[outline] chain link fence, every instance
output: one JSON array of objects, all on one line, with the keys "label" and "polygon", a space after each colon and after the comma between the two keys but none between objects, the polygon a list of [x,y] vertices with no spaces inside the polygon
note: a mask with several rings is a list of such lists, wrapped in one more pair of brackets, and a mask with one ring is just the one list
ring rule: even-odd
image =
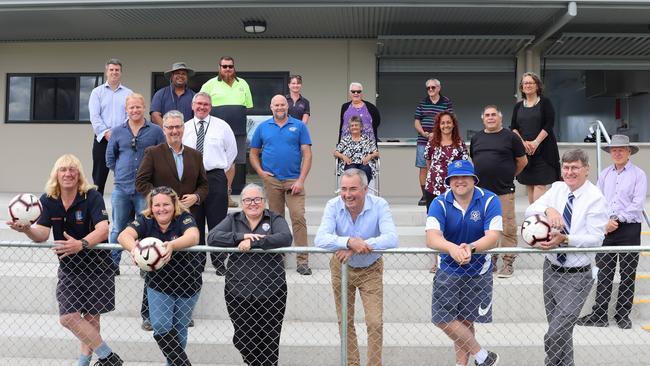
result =
[{"label": "chain link fence", "polygon": [[[438,325],[432,323],[432,299],[433,283],[443,277],[439,269],[437,274],[429,273],[434,251],[420,248],[385,250],[382,259],[364,270],[340,265],[329,252],[315,248],[286,248],[263,252],[256,250],[243,254],[234,249],[195,247],[188,251],[230,252],[242,256],[265,256],[269,260],[279,258],[290,266],[296,253],[309,252],[313,275],[304,277],[289,267],[285,273],[265,273],[266,267],[249,274],[237,273],[233,267],[225,277],[215,275],[211,265],[206,268],[200,293],[191,314],[194,324],[187,332],[185,351],[192,365],[408,365],[455,364],[456,352],[452,341]],[[81,343],[61,322],[57,300],[58,262],[49,245],[4,240],[0,245],[2,279],[0,286],[0,365],[76,365]],[[476,339],[481,347],[500,355],[499,365],[545,365],[545,335],[549,329],[545,306],[544,264],[546,251],[523,248],[501,248],[490,251],[495,254],[517,254],[512,278],[493,278],[492,302],[480,305],[481,312],[491,306],[492,322],[475,324]],[[575,365],[650,365],[650,331],[642,329],[650,324],[650,305],[641,300],[630,309],[631,329],[620,329],[614,318],[620,279],[617,273],[613,280],[612,298],[607,309],[607,327],[577,326],[572,330]],[[124,254],[120,276],[115,277],[115,309],[101,316],[101,334],[106,343],[129,365],[165,364],[163,351],[151,332],[142,329],[141,307],[144,282],[137,267]],[[638,267],[635,293],[638,300],[650,297],[650,258],[641,255]],[[552,252],[629,253],[638,258],[640,252],[650,253],[649,247],[605,247],[590,249],[562,248]],[[577,304],[581,315],[591,313],[597,287],[590,271],[585,276],[588,288],[584,305]],[[559,301],[577,301],[568,287],[552,295]],[[93,250],[115,249],[116,245],[104,244]],[[348,326],[340,327],[340,319],[354,320]],[[472,283],[461,274],[459,284]],[[79,286],[93,286],[83,280]],[[456,312],[451,300],[448,308]],[[574,277],[580,273],[562,274]],[[475,364],[472,356],[468,364]]]}]

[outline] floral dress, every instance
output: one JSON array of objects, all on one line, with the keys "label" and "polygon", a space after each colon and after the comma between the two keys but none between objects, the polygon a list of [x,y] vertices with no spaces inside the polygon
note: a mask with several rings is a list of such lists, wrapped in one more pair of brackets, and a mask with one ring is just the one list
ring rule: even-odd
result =
[{"label": "floral dress", "polygon": [[[350,158],[353,164],[362,164],[363,157],[378,150],[375,140],[370,138],[366,135],[362,133],[360,141],[354,141],[350,135],[344,136],[336,147],[336,151]],[[337,175],[342,175],[344,168],[344,161],[338,158],[337,171]],[[376,159],[371,159],[368,165],[371,167],[373,177],[376,177]]]},{"label": "floral dress", "polygon": [[445,184],[445,179],[447,175],[448,164],[453,161],[462,159],[469,160],[469,153],[465,143],[461,140],[460,145],[432,146],[430,141],[427,143],[424,154],[425,160],[431,160],[431,164],[428,170],[425,185],[425,190],[434,195],[437,196],[446,192],[447,188]]}]

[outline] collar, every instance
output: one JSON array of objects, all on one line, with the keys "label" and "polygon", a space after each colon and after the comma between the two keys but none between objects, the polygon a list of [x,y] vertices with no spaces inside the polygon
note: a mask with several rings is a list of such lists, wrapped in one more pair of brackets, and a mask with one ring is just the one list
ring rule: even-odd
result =
[{"label": "collar", "polygon": [[[370,197],[370,196],[372,196],[367,193],[365,196],[364,202],[364,206],[358,216],[360,216],[363,214],[367,211],[372,210],[374,206],[374,203]],[[337,209],[339,213],[346,212],[351,215],[352,214],[348,211],[342,198],[339,195],[338,200],[338,205]]]},{"label": "collar", "polygon": [[[256,228],[250,228],[249,225],[248,219],[247,219],[245,214],[243,210],[238,212],[234,215],[234,219],[246,225],[247,228],[248,226],[250,230],[254,230]],[[271,213],[268,208],[267,210],[266,207],[263,211],[262,215],[262,219],[259,221],[261,222],[268,218],[270,221],[271,215]]]},{"label": "collar", "polygon": [[[220,76],[221,75],[217,75],[217,80],[221,82],[224,82]],[[239,82],[239,78],[236,76],[235,75],[234,80],[233,85],[234,83],[235,82]]]},{"label": "collar", "polygon": [[172,154],[177,155],[182,155],[184,151],[184,147],[185,147],[182,143],[181,147],[181,151],[178,153],[176,153],[175,149],[170,145],[167,143],[168,148],[169,148],[172,153]]},{"label": "collar", "polygon": [[[630,158],[628,160],[624,167],[623,166],[623,171],[631,169],[633,165]],[[615,164],[612,164],[610,168],[611,171],[616,172],[617,172],[617,170]]]},{"label": "collar", "polygon": [[[470,205],[474,203],[473,202],[478,200],[482,198],[485,194],[485,193],[482,188],[477,187],[475,186],[471,201],[470,200]],[[454,201],[455,203],[455,198],[451,189],[450,189],[445,192],[444,200],[453,205]]]},{"label": "collar", "polygon": [[[578,198],[583,194],[589,189],[590,182],[587,179],[583,185],[574,191],[572,192],[574,196],[574,198]],[[568,191],[567,193],[567,197],[568,195],[568,193],[571,192],[568,186],[566,186]]]},{"label": "collar", "polygon": [[[104,85],[105,87],[111,89],[112,91],[112,89],[108,82],[105,82]],[[118,84],[118,87],[114,90],[118,90],[124,87],[123,86],[120,82],[120,84]]]},{"label": "collar", "polygon": [[[291,95],[292,94],[288,94],[284,97],[288,100],[292,100]],[[300,94],[299,93],[299,98],[296,100],[299,101],[303,99],[303,96]]]},{"label": "collar", "polygon": [[[149,127],[151,126],[151,122],[150,122],[145,119],[144,124],[140,127],[142,128]],[[128,122],[130,121],[128,119],[120,126],[124,128],[129,128]]]},{"label": "collar", "polygon": [[208,114],[205,119],[199,119],[199,118],[195,116],[193,119],[194,124],[197,128],[200,127],[199,124],[200,121],[202,120],[206,122],[206,123],[210,123],[211,122],[211,118],[213,118],[213,116],[209,114]]}]

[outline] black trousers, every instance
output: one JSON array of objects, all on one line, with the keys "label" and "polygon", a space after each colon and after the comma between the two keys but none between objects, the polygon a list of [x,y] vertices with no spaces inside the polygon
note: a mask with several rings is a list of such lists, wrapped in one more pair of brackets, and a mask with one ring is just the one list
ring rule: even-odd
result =
[{"label": "black trousers", "polygon": [[[224,170],[220,169],[215,169],[207,172],[207,176],[209,188],[208,196],[201,205],[202,206],[195,218],[200,232],[200,245],[205,245],[205,226],[207,220],[208,231],[212,229],[226,217],[228,210],[228,194],[227,179]],[[223,268],[227,257],[227,253],[212,253],[211,256],[212,263],[215,268]]]},{"label": "black trousers", "polygon": [[93,184],[97,185],[97,189],[99,193],[103,194],[109,171],[110,171],[106,164],[106,153],[108,142],[105,137],[99,142],[97,142],[96,137],[93,140],[92,156],[93,160],[92,176],[93,180]]},{"label": "black trousers", "polygon": [[[635,283],[636,271],[639,259],[639,253],[597,253],[595,261],[599,271],[595,302],[592,309],[593,313],[603,317],[607,316],[608,305],[612,294],[612,285],[617,263],[619,264],[620,281],[616,306],[616,319],[627,318],[631,311],[635,288]],[[618,229],[606,235],[603,246],[621,246],[640,245],[641,223],[619,223]]]},{"label": "black trousers", "polygon": [[242,356],[244,363],[250,366],[273,366],[278,365],[280,336],[286,307],[287,290],[286,285],[271,296],[263,298],[247,297],[237,297],[230,294],[228,290],[225,291],[225,299],[229,315],[234,328],[233,344],[239,351]]}]

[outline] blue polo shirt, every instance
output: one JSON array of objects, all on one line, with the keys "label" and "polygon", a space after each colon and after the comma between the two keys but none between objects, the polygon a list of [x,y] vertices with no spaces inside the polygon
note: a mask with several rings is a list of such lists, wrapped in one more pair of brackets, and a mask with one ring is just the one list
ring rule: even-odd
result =
[{"label": "blue polo shirt", "polygon": [[[502,212],[499,198],[492,192],[475,186],[472,199],[466,211],[457,203],[451,190],[437,197],[430,206],[426,225],[426,230],[436,229],[442,231],[445,239],[457,245],[464,243],[470,244],[484,236],[486,230],[495,230],[502,231]],[[490,262],[486,262],[486,254],[473,254],[470,263],[460,266],[449,254],[441,254],[441,260],[440,269],[451,274],[469,276],[476,276],[487,272],[490,268]]]},{"label": "blue polo shirt", "polygon": [[309,131],[305,124],[301,121],[289,116],[285,125],[281,127],[275,122],[273,118],[263,122],[257,127],[253,135],[250,145],[251,148],[261,149],[263,148],[261,157],[263,170],[273,173],[277,180],[297,179],[300,175],[300,171],[302,160],[301,145],[311,145],[311,141]]},{"label": "blue polo shirt", "polygon": [[185,92],[179,96],[175,93],[173,86],[170,85],[158,90],[154,95],[152,99],[150,112],[159,112],[163,115],[171,110],[178,110],[185,116],[183,122],[193,118],[192,102],[195,92],[187,86]]},{"label": "blue polo shirt", "polygon": [[106,154],[106,164],[108,168],[114,171],[114,176],[115,188],[124,193],[128,194],[132,194],[136,193],[135,186],[135,180],[137,171],[144,156],[144,151],[147,147],[157,145],[166,141],[163,131],[159,126],[146,120],[145,123],[138,132],[137,136],[134,136],[131,129],[126,122],[119,126],[113,128],[111,137],[108,144]]},{"label": "blue polo shirt", "polygon": [[[94,188],[83,194],[78,193],[70,207],[66,210],[60,197],[56,198],[44,194],[39,198],[43,208],[42,214],[36,224],[52,229],[53,240],[66,240],[64,232],[76,239],[82,239],[95,229],[96,224],[109,219],[102,195]],[[107,250],[83,249],[79,252],[59,260],[60,270],[66,274],[99,273],[107,273],[111,271],[112,261]]]},{"label": "blue polo shirt", "polygon": [[[174,251],[169,262],[157,271],[147,273],[148,279],[147,286],[157,291],[171,295],[183,297],[191,297],[200,291],[202,284],[202,277],[201,260],[203,257],[197,252],[181,251]],[[188,228],[197,227],[196,222],[193,217],[189,212],[184,212],[172,220],[168,226],[167,230],[163,231],[155,220],[140,214],[137,215],[135,220],[128,226],[134,229],[138,235],[138,239],[142,239],[148,237],[154,237],[159,239],[164,242],[173,240],[183,235]]]}]

